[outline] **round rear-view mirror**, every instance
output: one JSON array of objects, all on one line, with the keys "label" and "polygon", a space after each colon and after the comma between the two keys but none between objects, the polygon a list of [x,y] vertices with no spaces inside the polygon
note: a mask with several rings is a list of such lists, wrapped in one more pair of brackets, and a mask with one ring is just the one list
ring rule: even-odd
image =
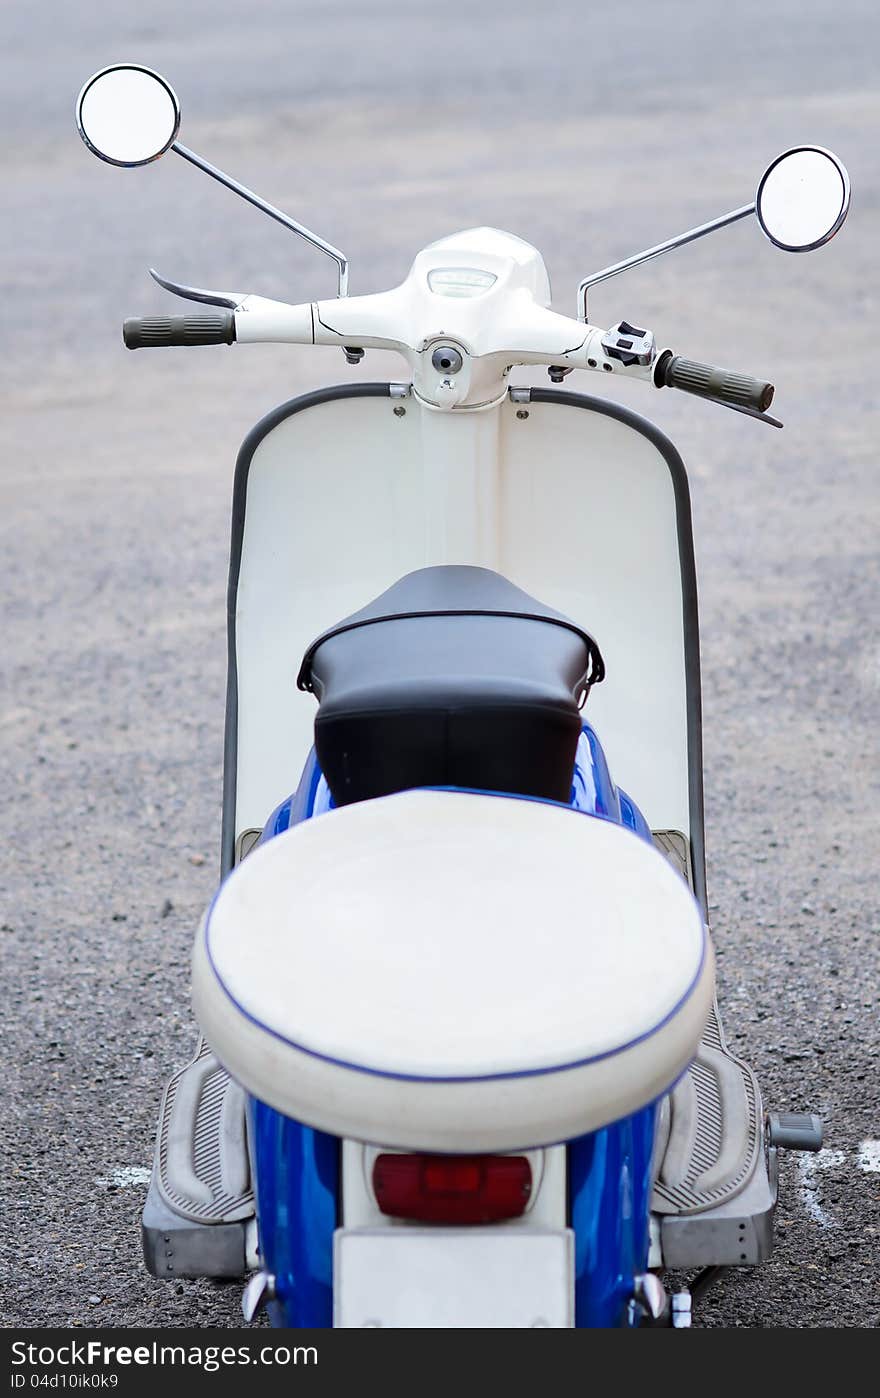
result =
[{"label": "round rear-view mirror", "polygon": [[180,122],[180,107],[174,91],[159,74],[139,65],[121,63],[97,72],[86,82],[77,100],[76,115],[78,130],[87,147],[101,159],[120,166],[135,166],[152,162],[167,151],[177,136]]},{"label": "round rear-view mirror", "polygon": [[761,228],[770,241],[783,250],[800,252],[814,249],[829,241],[844,222],[849,208],[850,184],[846,169],[834,154],[822,148],[803,146],[786,151],[772,162],[761,179],[756,196],[756,212]]}]

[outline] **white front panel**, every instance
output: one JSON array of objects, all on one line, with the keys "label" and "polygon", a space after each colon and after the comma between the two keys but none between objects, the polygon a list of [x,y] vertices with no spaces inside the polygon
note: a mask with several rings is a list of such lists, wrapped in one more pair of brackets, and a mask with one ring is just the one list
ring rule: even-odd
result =
[{"label": "white front panel", "polygon": [[[410,399],[342,399],[298,412],[275,428],[258,446],[251,464],[237,606],[237,648],[239,703],[236,832],[262,826],[271,810],[295,788],[312,739],[316,700],[294,688],[301,655],[316,635],[368,602],[408,571],[430,564],[454,562],[494,567],[537,598],[571,616],[595,636],[607,661],[608,678],[592,692],[586,711],[606,750],[613,777],[638,802],[652,827],[690,830],[682,595],[674,492],[668,465],[651,441],[613,418],[565,405],[531,403],[526,418],[517,418],[518,405],[507,401],[488,413],[438,414]],[[436,518],[444,460],[450,469],[445,523]]]},{"label": "white front panel", "polygon": [[261,827],[274,807],[295,788],[312,741],[316,700],[296,689],[295,680],[305,649],[322,631],[357,610],[403,575],[425,563],[425,514],[417,411],[408,400],[404,417],[395,416],[393,399],[343,399],[298,412],[275,428],[256,449],[250,468],[236,617],[239,711],[236,809],[236,831]]},{"label": "white front panel", "polygon": [[511,1232],[494,1228],[449,1229],[437,1228],[419,1230],[337,1230],[334,1242],[334,1326],[345,1328],[569,1328],[574,1324],[573,1237],[571,1230]]},{"label": "white front panel", "polygon": [[528,420],[517,419],[512,403],[504,413],[502,437],[502,516],[499,570],[517,585],[574,619],[594,636],[606,661],[607,678],[591,692],[585,711],[606,752],[612,777],[638,804],[652,828],[690,831],[686,685],[682,596],[674,488],[668,464],[650,440],[614,418],[566,405],[531,403]]}]

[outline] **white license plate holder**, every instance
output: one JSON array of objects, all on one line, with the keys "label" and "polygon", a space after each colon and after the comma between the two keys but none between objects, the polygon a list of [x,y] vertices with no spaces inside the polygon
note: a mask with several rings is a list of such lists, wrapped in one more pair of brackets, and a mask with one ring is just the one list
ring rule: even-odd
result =
[{"label": "white license plate holder", "polygon": [[345,1328],[378,1327],[398,1328],[562,1328],[574,1325],[573,1236],[571,1229],[547,1230],[502,1226],[463,1229],[401,1226],[384,1228],[338,1229],[334,1241],[334,1326]]}]

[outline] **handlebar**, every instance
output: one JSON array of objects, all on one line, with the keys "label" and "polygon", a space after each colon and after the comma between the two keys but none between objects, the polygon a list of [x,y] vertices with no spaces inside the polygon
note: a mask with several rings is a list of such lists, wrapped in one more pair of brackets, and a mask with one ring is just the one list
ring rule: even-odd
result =
[{"label": "handlebar", "polygon": [[[445,346],[460,367],[452,374],[425,351],[439,336],[423,335],[428,315],[420,282],[411,289],[406,282],[388,293],[294,305],[246,294],[231,308],[231,293],[215,293],[217,309],[179,316],[132,318],[124,321],[123,336],[127,348],[270,342],[305,345],[333,345],[345,349],[349,362],[357,362],[366,347],[403,353],[412,367],[414,392],[434,407],[474,406],[503,394],[510,364],[546,365],[559,374],[573,368],[601,369],[663,387],[673,387],[781,427],[766,411],[775,393],[771,383],[678,356],[667,348],[655,357],[651,332],[634,331],[622,321],[612,333],[561,316],[527,298],[521,299],[512,318],[503,305],[495,319],[462,314],[461,327]],[[203,303],[210,293],[198,292]],[[181,294],[195,294],[183,287]]]},{"label": "handlebar", "polygon": [[689,360],[668,352],[659,360],[655,370],[655,381],[658,386],[670,387],[756,413],[765,413],[772,402],[775,390],[771,383],[696,361]]},{"label": "handlebar", "polygon": [[216,312],[165,317],[138,317],[126,319],[123,325],[123,338],[125,346],[132,350],[147,347],[153,347],[230,344],[236,340],[235,316],[232,310],[221,310]]}]

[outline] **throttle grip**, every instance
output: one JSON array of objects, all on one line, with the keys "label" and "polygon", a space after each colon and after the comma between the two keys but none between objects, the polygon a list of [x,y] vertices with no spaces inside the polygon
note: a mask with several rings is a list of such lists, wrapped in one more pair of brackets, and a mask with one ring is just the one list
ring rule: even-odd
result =
[{"label": "throttle grip", "polygon": [[125,346],[131,350],[148,347],[230,344],[236,340],[234,311],[220,310],[216,312],[165,317],[138,317],[126,319],[123,325],[123,338]]},{"label": "throttle grip", "polygon": [[765,413],[772,402],[775,390],[773,384],[714,366],[672,355],[658,365],[655,381],[661,386],[670,387],[759,413]]}]

